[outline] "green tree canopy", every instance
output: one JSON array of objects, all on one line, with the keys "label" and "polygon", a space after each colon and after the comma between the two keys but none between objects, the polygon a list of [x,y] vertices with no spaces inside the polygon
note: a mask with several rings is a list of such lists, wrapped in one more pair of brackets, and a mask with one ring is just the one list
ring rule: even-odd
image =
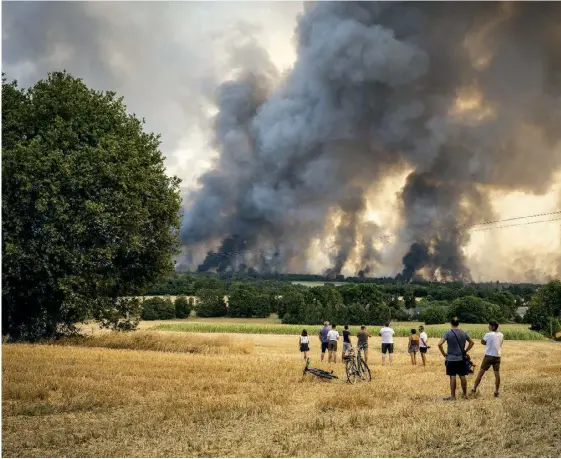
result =
[{"label": "green tree canopy", "polygon": [[138,301],[118,298],[139,294],[173,268],[172,255],[177,252],[180,202],[178,178],[166,176],[158,136],[143,131],[143,121],[128,113],[122,99],[112,93],[91,90],[80,80],[64,72],[55,72],[25,91],[14,82],[2,81],[2,213],[2,288],[2,333],[13,339],[35,339],[73,331],[75,323],[91,318],[100,320],[102,325],[123,328],[131,327],[140,310]]},{"label": "green tree canopy", "polygon": [[547,335],[555,335],[559,330],[561,318],[561,281],[557,280],[551,282],[537,290],[536,294],[532,299],[524,319],[532,324],[533,328],[544,331]]},{"label": "green tree canopy", "polygon": [[503,321],[505,318],[504,313],[499,306],[476,297],[469,296],[454,300],[449,310],[449,316],[457,316],[462,323],[486,323],[492,320]]},{"label": "green tree canopy", "polygon": [[446,308],[437,305],[431,304],[420,312],[419,318],[427,325],[432,324],[442,324],[446,323],[447,319],[447,312]]},{"label": "green tree canopy", "polygon": [[194,308],[199,317],[216,317],[225,316],[228,311],[224,300],[225,292],[220,290],[203,289],[199,291],[199,299]]}]

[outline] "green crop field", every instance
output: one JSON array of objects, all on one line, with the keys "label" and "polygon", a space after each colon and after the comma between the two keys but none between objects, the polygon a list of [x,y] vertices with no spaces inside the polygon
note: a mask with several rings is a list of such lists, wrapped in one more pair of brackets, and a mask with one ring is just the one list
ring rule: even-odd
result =
[{"label": "green crop field", "polygon": [[[241,322],[235,323],[205,322],[184,321],[186,322],[160,323],[151,329],[162,331],[212,333],[272,334],[287,335],[298,335],[306,328],[311,335],[316,335],[320,325],[291,325]],[[541,334],[529,330],[527,325],[517,324],[507,324],[499,328],[507,340],[541,340],[545,339]],[[488,329],[486,324],[465,324],[460,327],[467,331],[473,339],[481,339]],[[403,322],[391,324],[395,331],[397,337],[405,337],[409,336],[411,328],[418,328],[419,322]],[[431,338],[438,338],[450,327],[445,324],[440,325],[426,325],[426,331]],[[369,326],[368,329],[373,336],[377,336],[381,326]],[[351,333],[356,336],[360,326],[349,326]]]},{"label": "green crop field", "polygon": [[294,285],[303,285],[307,287],[321,287],[325,285],[326,284],[335,285],[333,286],[349,285],[353,283],[349,282],[339,282],[319,281],[292,281],[291,283]]}]

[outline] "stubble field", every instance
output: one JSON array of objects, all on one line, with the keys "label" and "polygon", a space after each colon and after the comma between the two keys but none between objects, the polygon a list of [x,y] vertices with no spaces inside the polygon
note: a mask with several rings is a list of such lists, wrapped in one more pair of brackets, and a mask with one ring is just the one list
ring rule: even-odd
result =
[{"label": "stubble field", "polygon": [[[125,335],[102,334],[81,340],[69,340],[60,345],[3,345],[2,456],[53,457],[122,457],[218,456],[299,457],[432,457],[472,456],[479,457],[537,456],[557,457],[561,456],[561,430],[558,423],[561,410],[561,344],[544,341],[506,341],[503,348],[502,389],[500,399],[493,399],[493,373],[486,374],[478,397],[456,402],[441,401],[449,391],[443,363],[433,340],[426,368],[411,366],[404,338],[397,338],[394,367],[381,367],[378,337],[371,341],[370,360],[374,378],[372,383],[344,384],[343,365],[320,364],[317,338],[312,337],[312,366],[333,369],[342,379],[326,382],[302,376],[303,360],[297,348],[298,336],[256,335],[226,335],[143,331]],[[479,343],[471,354],[480,365],[483,347]]]}]

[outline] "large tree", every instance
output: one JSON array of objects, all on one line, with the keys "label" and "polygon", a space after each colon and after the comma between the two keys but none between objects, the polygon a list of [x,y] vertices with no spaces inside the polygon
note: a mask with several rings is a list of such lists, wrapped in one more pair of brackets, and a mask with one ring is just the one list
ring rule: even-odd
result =
[{"label": "large tree", "polygon": [[128,113],[121,99],[113,93],[90,90],[82,81],[64,72],[55,72],[25,91],[2,77],[2,333],[13,339],[36,339],[74,331],[76,323],[88,319],[98,319],[102,325],[123,328],[133,327],[139,304],[121,297],[142,293],[145,288],[173,268],[172,256],[177,252],[180,202],[178,178],[166,176],[158,135],[143,132],[143,121]]}]

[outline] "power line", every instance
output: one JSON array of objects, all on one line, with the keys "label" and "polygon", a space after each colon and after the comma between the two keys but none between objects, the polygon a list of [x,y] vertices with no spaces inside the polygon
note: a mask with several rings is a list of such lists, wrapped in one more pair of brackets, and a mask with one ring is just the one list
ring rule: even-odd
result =
[{"label": "power line", "polygon": [[495,229],[508,228],[522,226],[530,225],[539,223],[543,223],[556,221],[560,221],[561,217],[553,219],[536,221],[532,222],[528,222],[510,225],[506,225],[497,227],[486,228],[482,228],[471,230],[474,231],[487,231]]},{"label": "power line", "polygon": [[[523,216],[513,217],[505,219],[495,220],[491,220],[473,224],[468,224],[449,227],[439,228],[434,228],[433,231],[443,232],[457,230],[463,230],[473,228],[480,226],[517,220],[524,219],[555,215],[561,214],[561,210],[559,211],[549,212],[527,216]],[[389,233],[385,235],[373,239],[386,239],[388,240],[394,237],[396,238],[400,238],[400,235],[396,233]],[[490,228],[491,229],[499,228],[500,227]],[[474,231],[480,231],[479,230],[472,230]]]}]

